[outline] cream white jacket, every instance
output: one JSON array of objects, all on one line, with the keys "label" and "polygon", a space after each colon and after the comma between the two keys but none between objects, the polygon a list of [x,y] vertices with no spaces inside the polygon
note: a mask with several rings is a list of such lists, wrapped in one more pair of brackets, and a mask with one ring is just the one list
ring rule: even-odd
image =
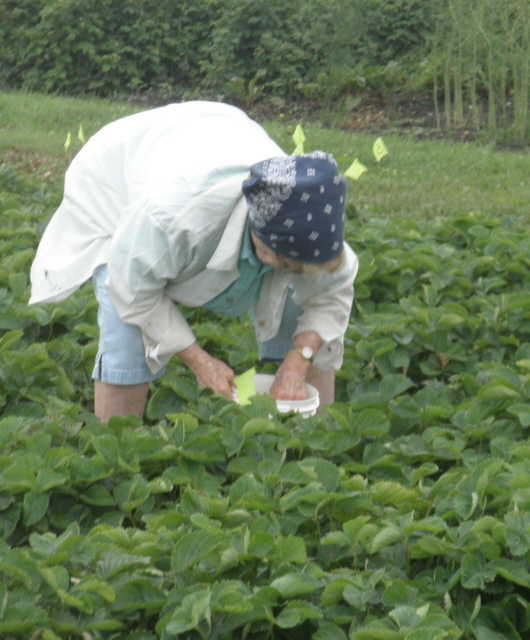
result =
[{"label": "cream white jacket", "polygon": [[[109,265],[108,292],[124,322],[141,327],[149,369],[156,373],[172,356],[195,342],[193,333],[174,302],[195,308],[214,298],[238,277],[237,263],[248,211],[240,188],[252,164],[267,158],[285,154],[262,129],[237,108],[218,103],[192,102],[160,108],[126,117],[106,126],[85,144],[66,173],[64,199],[43,234],[31,271],[32,293],[30,304],[62,301],[88,279],[99,264]],[[338,273],[308,276],[271,271],[266,274],[257,307],[257,329],[260,340],[268,340],[278,331],[288,286],[294,286],[295,301],[303,307],[297,331],[316,330],[325,341],[314,363],[323,368],[341,367],[344,337],[353,298],[353,284],[358,264],[354,252],[347,246],[345,263]]]}]

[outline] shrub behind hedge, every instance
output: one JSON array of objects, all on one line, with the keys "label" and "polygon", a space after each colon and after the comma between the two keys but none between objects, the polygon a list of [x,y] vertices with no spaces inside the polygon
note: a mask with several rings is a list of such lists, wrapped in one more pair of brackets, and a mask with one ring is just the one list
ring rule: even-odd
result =
[{"label": "shrub behind hedge", "polygon": [[109,95],[118,92],[128,92],[161,86],[165,83],[189,84],[196,78],[199,68],[198,50],[209,37],[210,24],[218,18],[221,3],[217,0],[202,0],[200,6],[192,0],[177,1],[169,0],[1,0],[0,11],[7,17],[2,34],[4,43],[0,48],[0,81],[12,86],[45,91],[59,91],[64,93]]},{"label": "shrub behind hedge", "polygon": [[337,67],[347,70],[366,63],[385,65],[393,58],[423,44],[430,28],[431,4],[426,0],[171,0],[0,0],[0,83],[16,88],[81,95],[86,94],[105,96],[172,87],[215,90],[222,96],[234,89],[234,77],[238,80],[240,89],[258,78],[263,92],[290,98],[302,95],[304,86],[315,82],[319,75]]}]

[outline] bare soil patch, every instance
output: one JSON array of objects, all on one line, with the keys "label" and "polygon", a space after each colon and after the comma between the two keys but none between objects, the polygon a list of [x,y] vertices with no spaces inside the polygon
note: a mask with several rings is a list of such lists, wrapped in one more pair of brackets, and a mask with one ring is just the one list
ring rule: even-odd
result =
[{"label": "bare soil patch", "polygon": [[[465,118],[464,126],[457,127],[452,123],[446,121],[443,103],[435,105],[432,95],[398,93],[387,98],[370,95],[365,95],[354,109],[348,111],[339,107],[337,116],[333,126],[338,126],[346,130],[354,130],[380,134],[393,133],[410,136],[420,139],[443,139],[461,141],[481,140],[487,142],[494,142],[500,149],[519,151],[530,147],[529,142],[504,135],[502,140],[487,131],[487,104],[478,105],[480,127],[475,126],[476,121],[469,105]],[[252,117],[258,120],[273,120],[279,118],[294,122],[307,121],[315,121],[324,122],[329,119],[329,108],[310,101],[285,101],[272,98],[267,98],[250,105],[232,101],[232,103],[244,110]],[[154,92],[133,100],[134,103],[147,107],[162,106],[171,102],[180,102],[191,98],[178,93],[161,95]],[[201,99],[213,99],[204,95]]]}]

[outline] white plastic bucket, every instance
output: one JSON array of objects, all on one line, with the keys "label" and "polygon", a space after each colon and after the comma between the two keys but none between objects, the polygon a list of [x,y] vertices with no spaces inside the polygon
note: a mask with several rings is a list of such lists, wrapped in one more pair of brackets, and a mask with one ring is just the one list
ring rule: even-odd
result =
[{"label": "white plastic bucket", "polygon": [[[308,417],[314,415],[319,405],[319,394],[317,389],[313,386],[306,383],[306,388],[307,398],[303,400],[276,400],[277,408],[280,413],[285,413],[291,411],[299,413],[304,417]],[[254,384],[256,393],[268,393],[274,380],[274,376],[267,374],[256,374],[254,377]],[[234,392],[234,398],[237,402],[237,392]]]}]

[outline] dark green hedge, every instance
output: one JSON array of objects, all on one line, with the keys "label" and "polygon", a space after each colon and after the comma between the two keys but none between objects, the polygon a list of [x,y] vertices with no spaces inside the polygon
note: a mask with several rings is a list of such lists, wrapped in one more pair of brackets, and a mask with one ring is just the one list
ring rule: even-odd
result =
[{"label": "dark green hedge", "polygon": [[426,0],[50,0],[0,0],[0,83],[8,87],[73,94],[111,95],[165,88],[210,89],[225,95],[229,91],[248,92],[258,78],[261,90],[288,98],[298,96],[323,73],[336,68],[347,70],[368,64],[385,65],[391,60],[423,45],[432,23],[432,3]]},{"label": "dark green hedge", "polygon": [[185,1],[163,0],[1,0],[0,11],[6,18],[3,29],[0,53],[1,70],[0,80],[9,85],[37,90],[107,95],[117,92],[127,92],[161,86],[165,83],[188,83],[196,79],[199,69],[198,52],[209,36],[210,26],[219,16],[220,4],[218,0]]}]

